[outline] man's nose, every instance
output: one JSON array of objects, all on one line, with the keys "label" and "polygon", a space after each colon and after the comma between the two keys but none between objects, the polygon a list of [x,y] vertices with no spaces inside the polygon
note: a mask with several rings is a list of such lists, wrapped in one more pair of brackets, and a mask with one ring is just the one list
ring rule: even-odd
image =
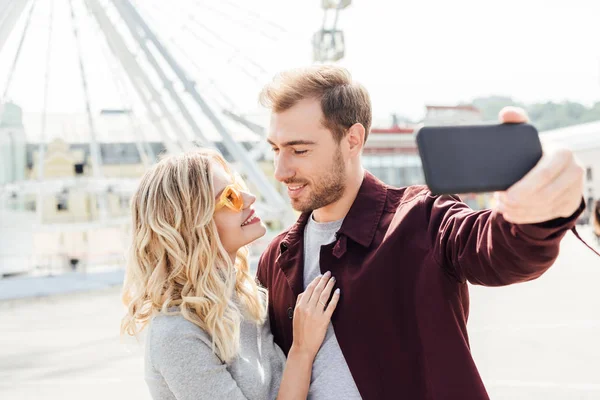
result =
[{"label": "man's nose", "polygon": [[281,182],[285,182],[292,178],[296,174],[293,170],[285,159],[285,157],[279,156],[274,160],[275,168],[275,173],[274,175],[276,179]]}]

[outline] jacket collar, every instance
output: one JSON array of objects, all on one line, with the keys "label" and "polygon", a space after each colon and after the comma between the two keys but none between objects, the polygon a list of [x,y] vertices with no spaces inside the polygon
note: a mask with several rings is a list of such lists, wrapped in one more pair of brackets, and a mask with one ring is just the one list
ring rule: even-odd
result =
[{"label": "jacket collar", "polygon": [[[387,195],[387,188],[385,184],[379,180],[369,172],[365,172],[364,178],[358,193],[339,231],[340,234],[344,235],[364,247],[368,247],[371,243],[375,235],[379,221],[383,212]],[[311,214],[309,211],[301,214],[297,221],[290,229],[281,242],[280,247],[281,252],[284,252],[297,243],[303,241],[304,230]]]},{"label": "jacket collar", "polygon": [[[338,233],[341,239],[334,249],[334,255],[339,258],[346,252],[346,237],[364,247],[369,247],[373,240],[385,205],[387,194],[387,187],[369,172],[365,172],[364,178],[358,193]],[[312,213],[308,212],[301,214],[297,221],[289,230],[280,243],[280,252],[276,262],[284,273],[292,289],[296,295],[300,294],[303,290],[304,232],[307,223]]]},{"label": "jacket collar", "polygon": [[387,188],[385,184],[368,172],[365,172],[365,176],[356,198],[345,218],[339,233],[346,236],[363,247],[369,247],[373,240],[386,202],[387,194]]}]

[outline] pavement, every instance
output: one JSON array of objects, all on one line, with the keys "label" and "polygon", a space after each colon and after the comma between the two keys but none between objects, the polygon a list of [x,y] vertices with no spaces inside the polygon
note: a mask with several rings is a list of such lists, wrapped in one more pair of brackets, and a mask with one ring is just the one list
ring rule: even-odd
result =
[{"label": "pavement", "polygon": [[[6,306],[9,303],[19,302],[19,303],[51,297],[77,294],[78,293],[86,293],[123,285],[124,271],[123,267],[113,266],[98,268],[85,273],[75,271],[66,273],[48,276],[17,276],[8,278],[0,279],[0,307]],[[250,260],[250,270],[254,275],[258,262],[258,257],[252,257]]]},{"label": "pavement", "polygon": [[[525,283],[499,288],[470,287],[471,311],[468,327],[473,356],[492,399],[522,400],[575,400],[600,399],[600,271],[600,259],[569,232],[562,243],[560,256],[555,264],[539,279]],[[594,243],[591,230],[579,229],[583,238],[590,244]]]},{"label": "pavement", "polygon": [[19,300],[36,299],[52,296],[63,295],[99,290],[121,285],[124,277],[124,271],[121,267],[106,271],[86,273],[74,272],[70,272],[58,275],[48,276],[22,276],[0,279],[0,308],[2,303]]}]

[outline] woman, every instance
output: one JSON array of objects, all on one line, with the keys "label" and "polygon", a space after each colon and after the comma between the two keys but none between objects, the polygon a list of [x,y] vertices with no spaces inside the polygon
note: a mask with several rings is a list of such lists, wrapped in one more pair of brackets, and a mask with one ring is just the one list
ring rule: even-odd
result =
[{"label": "woman", "polygon": [[145,375],[153,399],[306,399],[313,360],[324,338],[330,318],[339,300],[339,289],[331,296],[335,281],[328,273],[312,282],[298,299],[294,314],[294,342],[287,359],[273,341],[266,312],[267,298],[265,290],[257,285],[248,270],[248,252],[245,246],[265,234],[266,230],[252,207],[255,199],[234,176],[221,156],[209,150],[202,150],[164,158],[146,173],[132,199],[132,243],[122,298],[128,309],[121,326],[122,331],[134,336],[149,325],[146,341]]}]

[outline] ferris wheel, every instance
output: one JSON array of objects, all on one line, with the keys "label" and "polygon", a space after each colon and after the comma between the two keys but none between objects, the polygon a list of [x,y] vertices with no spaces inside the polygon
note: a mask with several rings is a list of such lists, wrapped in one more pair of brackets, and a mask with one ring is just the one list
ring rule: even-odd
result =
[{"label": "ferris wheel", "polygon": [[[262,15],[244,2],[224,0],[217,3],[203,0],[170,3],[154,0],[0,0],[0,61],[4,60],[7,68],[0,78],[0,115],[0,137],[3,127],[9,127],[7,151],[14,157],[14,147],[26,136],[14,130],[9,121],[22,118],[17,99],[26,91],[30,96],[32,90],[42,103],[33,163],[36,167],[30,179],[18,174],[0,181],[0,225],[4,224],[4,238],[12,235],[14,242],[19,242],[16,228],[61,233],[72,231],[88,231],[101,227],[127,225],[129,218],[112,216],[108,211],[109,196],[116,194],[130,195],[136,187],[137,178],[108,176],[104,173],[107,161],[101,114],[117,113],[128,121],[131,138],[140,159],[146,167],[156,161],[158,155],[149,136],[162,143],[166,152],[179,152],[195,146],[213,147],[226,152],[235,167],[258,193],[261,215],[290,223],[294,218],[289,205],[256,161],[264,155],[264,126],[240,112],[233,88],[250,86],[255,96],[262,84],[271,78],[272,73],[259,62],[260,54],[249,54],[243,40],[260,42],[259,48],[268,52],[289,33],[284,27]],[[70,64],[72,73],[68,76],[69,84],[77,83],[81,93],[81,105],[85,119],[76,132],[89,149],[75,176],[57,178],[48,174],[45,161],[48,153],[50,108],[53,98],[62,89],[53,83]],[[76,191],[82,191],[93,196],[96,217],[83,221],[63,221],[43,224],[44,197],[50,195],[60,199]],[[44,71],[41,84],[36,87],[18,84],[34,79],[25,73],[28,57],[32,52],[42,54],[34,66],[36,73]],[[99,111],[98,92],[112,86],[119,104]],[[31,197],[36,199],[35,213],[27,212],[19,204]],[[68,57],[59,52],[61,42],[72,41],[73,54]],[[258,138],[241,144],[240,136]],[[226,32],[238,32],[232,38]]]},{"label": "ferris wheel", "polygon": [[[15,253],[14,249],[29,241],[32,232],[48,232],[54,237],[63,237],[70,232],[82,233],[88,242],[101,239],[91,239],[92,231],[103,228],[128,226],[129,217],[111,215],[108,207],[116,193],[126,199],[136,187],[138,178],[105,174],[111,155],[107,153],[105,117],[116,114],[125,122],[128,139],[144,168],[157,161],[158,152],[176,153],[196,146],[213,147],[223,152],[258,194],[257,207],[264,218],[282,221],[286,226],[296,218],[289,204],[257,162],[268,152],[262,122],[242,113],[238,99],[243,89],[255,95],[275,71],[270,71],[260,62],[291,34],[288,29],[244,2],[233,0],[188,0],[168,3],[160,0],[0,0],[0,68],[4,60],[5,70],[0,69],[0,243],[0,276],[4,265],[23,263],[23,256],[30,257],[36,250],[26,247]],[[76,164],[74,176],[57,176],[48,171],[49,142],[53,135],[50,110],[65,81],[79,88],[81,119],[69,132],[86,148],[84,158]],[[350,5],[350,0],[322,0],[323,25],[312,37],[313,62],[337,62],[345,55],[343,32],[338,27],[339,13]],[[76,220],[44,221],[45,198],[52,195],[59,210],[76,191],[90,196],[88,208],[96,210],[92,217]],[[40,98],[41,110],[35,130],[36,140],[26,142],[22,121],[23,113],[17,104],[24,95]],[[99,97],[110,86],[114,94],[108,107],[101,107]],[[18,149],[24,146],[36,146],[28,161],[22,160]],[[28,180],[18,165],[34,164]],[[70,55],[60,51],[63,42],[72,43]],[[275,0],[261,0],[271,7],[278,5]],[[249,43],[259,43],[251,53]],[[162,143],[162,150],[154,145],[153,141]],[[32,52],[38,57],[32,66]],[[241,137],[255,139],[244,142]]]},{"label": "ferris wheel", "polygon": [[[89,66],[82,55],[84,43],[80,28],[85,24],[95,23],[98,33],[102,35],[110,54],[106,54],[119,65],[107,63],[114,81],[124,97],[125,107],[131,107],[125,87],[131,88],[144,107],[144,111],[152,122],[169,152],[181,151],[195,145],[214,146],[215,139],[207,137],[205,129],[198,120],[200,115],[218,135],[218,139],[241,167],[249,179],[257,188],[271,210],[282,210],[285,203],[253,161],[247,155],[247,151],[234,138],[224,119],[233,117],[239,122],[246,121],[231,108],[231,99],[216,87],[214,80],[210,83],[220,97],[219,102],[211,105],[200,91],[198,85],[173,55],[169,48],[157,35],[141,12],[131,0],[102,0],[66,0],[76,46],[78,66],[87,117],[90,148],[90,165],[92,174],[89,178],[90,190],[101,190],[116,186],[114,182],[103,181],[102,168],[102,156],[98,145],[96,117],[92,111],[92,94],[89,89]],[[40,7],[41,1],[10,0],[0,3],[2,19],[0,25],[0,52],[22,13],[26,14],[25,21],[0,102],[5,103],[10,92],[11,84],[18,66],[36,8]],[[48,81],[53,72],[50,67],[49,59],[52,53],[52,36],[56,16],[57,0],[51,0],[47,8],[48,22],[45,74],[47,79],[43,89],[44,100],[48,97]],[[44,178],[43,163],[39,163],[37,182],[16,182],[8,189],[21,193],[38,190]],[[153,159],[141,133],[134,138],[145,160]],[[194,22],[205,31],[211,29],[201,24],[191,14],[181,29],[197,35],[192,26]],[[173,11],[156,1],[144,3],[164,14]],[[45,126],[43,122],[38,156],[43,159],[45,148]],[[246,66],[240,65],[244,73],[258,79]],[[261,73],[266,72],[259,64],[246,57]],[[208,11],[219,12],[215,7],[205,4]],[[227,110],[226,114],[217,112],[214,104],[218,104],[221,110]],[[242,55],[238,55],[233,61],[241,64]],[[135,113],[131,113],[132,125],[135,128]],[[54,186],[47,184],[43,188],[54,190]],[[103,207],[100,195],[99,202],[100,211]],[[206,39],[207,35],[203,35],[203,41],[210,45]],[[224,108],[223,102],[230,103]],[[202,2],[194,2],[197,7]],[[69,182],[54,182],[65,184]]]}]

